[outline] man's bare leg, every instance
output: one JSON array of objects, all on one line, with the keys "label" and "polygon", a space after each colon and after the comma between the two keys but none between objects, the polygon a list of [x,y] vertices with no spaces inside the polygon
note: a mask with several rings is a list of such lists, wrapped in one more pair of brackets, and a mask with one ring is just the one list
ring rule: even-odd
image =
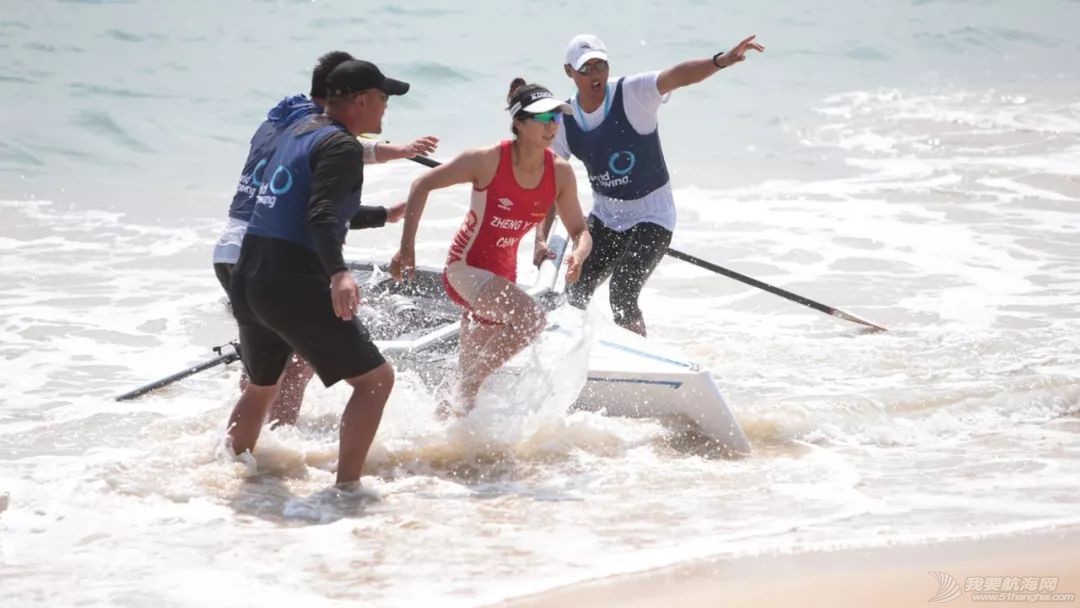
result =
[{"label": "man's bare leg", "polygon": [[254,449],[269,410],[278,394],[280,385],[280,379],[277,385],[261,386],[248,383],[232,412],[228,421],[227,432],[233,452],[237,455]]},{"label": "man's bare leg", "polygon": [[362,375],[345,380],[354,388],[342,415],[340,431],[337,482],[338,487],[347,487],[359,481],[368,452],[378,429],[386,402],[393,387],[395,376],[393,368],[387,362]]}]

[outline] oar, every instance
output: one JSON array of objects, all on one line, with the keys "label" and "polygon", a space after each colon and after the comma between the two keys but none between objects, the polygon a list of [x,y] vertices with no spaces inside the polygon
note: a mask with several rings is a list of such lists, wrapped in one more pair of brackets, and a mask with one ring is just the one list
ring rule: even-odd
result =
[{"label": "oar", "polygon": [[434,168],[441,165],[441,163],[430,158],[423,156],[416,156],[408,158],[410,160],[430,168]]},{"label": "oar", "polygon": [[[238,343],[234,341],[222,346],[213,348],[220,356],[196,365],[157,381],[116,397],[115,401],[123,401],[137,398],[145,394],[158,389],[195,374],[218,365],[227,364],[240,359]],[[231,348],[233,352],[225,353],[221,352],[227,348]]]},{"label": "oar", "polygon": [[879,331],[887,331],[886,328],[859,317],[855,315],[765,283],[734,271],[730,270],[675,249],[669,248],[666,254],[672,257],[753,286],[835,317],[867,326]]},{"label": "oar", "polygon": [[[666,253],[672,257],[698,266],[758,288],[809,307],[832,316],[867,326],[879,331],[887,331],[886,328],[852,314],[771,285],[683,252],[669,248]],[[438,167],[441,163],[427,157],[419,156],[413,156],[410,160],[431,168]]]}]

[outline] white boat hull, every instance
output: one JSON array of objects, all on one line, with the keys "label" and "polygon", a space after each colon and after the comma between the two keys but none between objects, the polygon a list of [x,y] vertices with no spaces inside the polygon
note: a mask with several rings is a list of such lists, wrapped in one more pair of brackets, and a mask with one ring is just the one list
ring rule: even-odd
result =
[{"label": "white boat hull", "polygon": [[[676,416],[691,420],[705,434],[721,444],[726,451],[733,454],[746,454],[750,452],[749,441],[724,399],[711,374],[697,364],[656,352],[656,347],[630,332],[628,336],[620,336],[618,340],[602,339],[594,346],[589,364],[588,380],[576,404],[578,408],[601,411],[614,416],[665,418]],[[637,337],[642,344],[634,344]]]},{"label": "white boat hull", "polygon": [[[744,455],[751,451],[749,441],[724,399],[711,374],[701,366],[665,349],[651,341],[606,321],[597,332],[603,336],[593,340],[589,350],[584,384],[573,405],[574,409],[600,412],[606,415],[639,418],[652,418],[685,425],[688,421],[729,455]],[[517,379],[528,373],[566,374],[575,375],[571,355],[568,368],[558,369],[560,363],[551,361],[566,353],[566,345],[563,339],[563,348],[541,347],[546,354],[531,354],[527,351],[496,372],[481,390],[507,395],[515,394]],[[550,328],[544,338],[556,337],[552,343],[559,344],[558,334],[568,338],[572,332]]]},{"label": "white boat hull", "polygon": [[[617,416],[689,420],[730,454],[748,454],[751,450],[749,442],[708,370],[649,340],[606,321],[589,350],[587,379],[573,407]],[[412,367],[437,385],[445,373],[433,373],[456,364],[456,341],[460,323],[448,321],[439,327],[377,342],[381,350],[397,363]],[[401,293],[414,298],[423,307],[436,306],[436,299],[445,302],[438,269],[417,269],[417,282],[411,286],[395,285],[380,272],[374,281],[368,279],[364,289],[367,297],[378,300],[380,293]],[[500,390],[500,378],[520,377],[526,367],[532,365],[524,354],[494,374],[484,390]],[[538,298],[553,292],[542,283],[528,291]],[[438,362],[422,355],[439,351]],[[457,313],[450,312],[444,319],[456,318]],[[566,354],[558,351],[548,357],[560,357]]]}]

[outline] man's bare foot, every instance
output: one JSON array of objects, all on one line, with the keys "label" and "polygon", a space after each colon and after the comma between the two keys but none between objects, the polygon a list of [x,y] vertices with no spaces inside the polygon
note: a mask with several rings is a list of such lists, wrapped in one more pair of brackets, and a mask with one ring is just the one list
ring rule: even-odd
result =
[{"label": "man's bare foot", "polygon": [[356,481],[346,482],[340,482],[335,484],[334,488],[341,491],[346,492],[355,492],[359,491],[362,487],[361,481],[357,480]]}]

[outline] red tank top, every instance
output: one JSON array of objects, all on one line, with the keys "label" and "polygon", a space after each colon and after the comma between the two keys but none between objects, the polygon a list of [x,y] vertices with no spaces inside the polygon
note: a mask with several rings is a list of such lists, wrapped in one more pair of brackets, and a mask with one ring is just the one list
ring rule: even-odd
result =
[{"label": "red tank top", "polygon": [[470,266],[487,270],[512,282],[516,282],[517,254],[519,241],[531,228],[544,219],[556,197],[556,184],[553,152],[549,149],[544,150],[544,171],[538,186],[532,189],[525,189],[518,184],[513,172],[511,142],[503,141],[500,145],[499,164],[493,179],[485,190],[473,190],[470,210],[454,238],[448,253],[447,265],[461,260]]}]

